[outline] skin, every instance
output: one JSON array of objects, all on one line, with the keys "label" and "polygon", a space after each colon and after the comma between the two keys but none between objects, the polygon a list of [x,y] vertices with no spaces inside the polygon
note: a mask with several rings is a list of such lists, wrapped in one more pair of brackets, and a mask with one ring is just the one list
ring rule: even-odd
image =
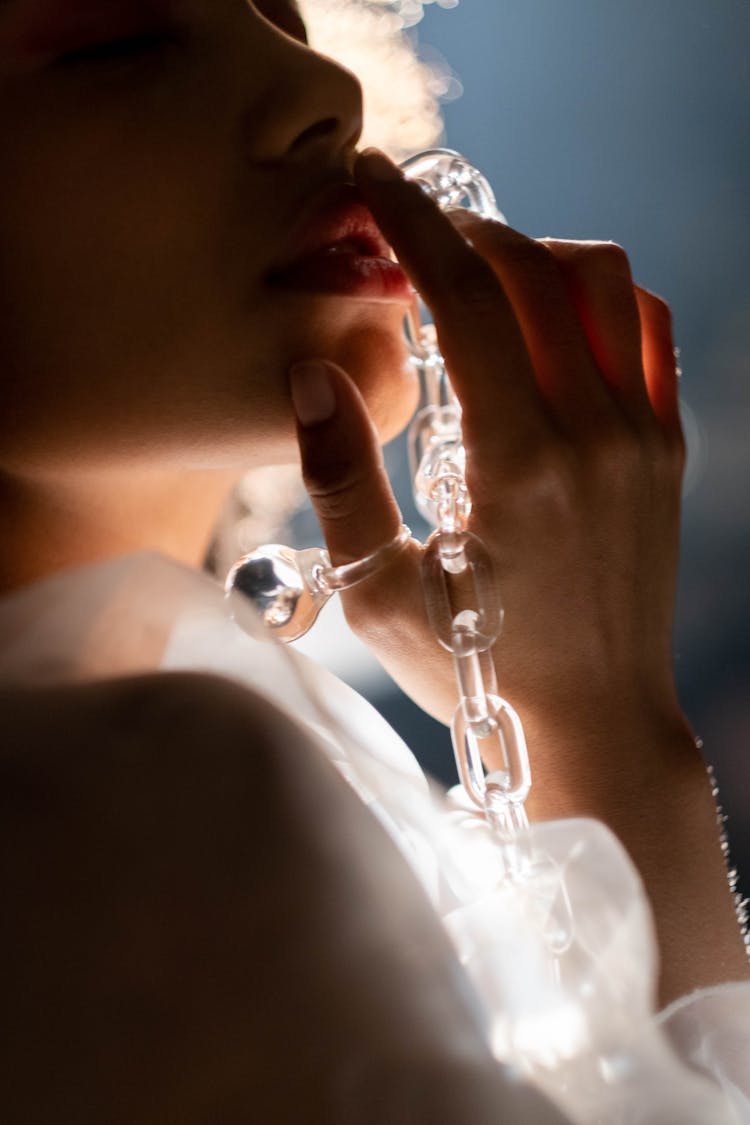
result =
[{"label": "skin", "polygon": [[[13,0],[2,14],[0,123],[5,171],[0,193],[2,401],[0,439],[3,498],[19,531],[3,556],[0,578],[7,589],[54,568],[122,552],[146,541],[199,563],[227,487],[249,466],[295,460],[296,446],[287,390],[287,368],[296,359],[321,352],[354,372],[384,438],[402,428],[411,407],[413,377],[403,368],[402,305],[279,293],[264,278],[282,252],[292,224],[326,185],[348,181],[361,123],[361,92],[354,77],[304,46],[302,24],[287,0],[250,6],[242,0],[217,4],[184,0],[165,23],[173,43],[103,62],[58,61],[64,49],[165,28],[164,3],[143,4],[134,23],[126,3],[63,5],[49,49],[20,46],[49,26],[59,5]],[[186,514],[162,532],[158,526],[173,504]],[[117,519],[111,514],[113,492],[118,496]],[[72,22],[81,7],[82,26]]]},{"label": "skin", "polygon": [[[662,953],[662,999],[748,972],[719,852],[712,800],[672,682],[670,640],[682,459],[669,314],[663,302],[634,287],[623,251],[608,245],[532,241],[492,223],[449,221],[412,188],[356,156],[362,100],[355,78],[307,48],[299,18],[286,0],[189,0],[172,6],[176,43],[102,63],[58,58],[93,40],[154,29],[165,9],[146,0],[131,28],[133,4],[82,5],[82,25],[62,20],[51,42],[28,49],[29,30],[44,26],[45,0],[9,0],[0,7],[0,117],[4,170],[0,183],[0,396],[0,497],[4,510],[0,581],[8,591],[61,569],[147,547],[198,564],[227,488],[245,468],[299,457],[335,562],[360,557],[392,537],[400,518],[382,469],[379,442],[400,430],[414,409],[414,388],[401,345],[404,304],[279,292],[265,281],[292,222],[324,185],[356,177],[378,223],[432,310],[462,405],[473,502],[472,525],[492,552],[508,622],[497,654],[501,688],[523,717],[534,760],[533,816],[596,815],[613,826],[637,862],[654,905]],[[286,721],[249,695],[226,727],[227,690],[207,678],[144,677],[124,735],[127,752],[154,764],[153,853],[177,843],[177,860],[191,863],[191,831],[215,766],[217,728],[267,762],[290,737]],[[389,569],[345,597],[350,622],[421,706],[447,721],[456,701],[451,668],[436,646],[420,610],[419,546],[413,543]],[[109,696],[94,685],[62,690],[55,700],[11,693],[1,703],[5,731],[28,745],[23,763],[3,761],[21,792],[49,777],[50,732],[60,761],[77,749],[97,761],[123,723],[117,683]],[[38,912],[43,933],[56,934],[59,962],[49,952],[33,970],[42,990],[57,988],[71,938],[43,896],[28,897],[39,862],[14,887],[19,918]],[[20,856],[30,855],[46,823],[45,877],[52,886],[81,859],[67,831],[37,811],[21,828]],[[171,735],[189,738],[194,764],[188,775],[162,758],[165,698]],[[210,962],[227,986],[242,957],[268,948],[250,926],[245,943]],[[223,1071],[220,1084],[237,1120],[260,1092]],[[424,1050],[433,1074],[461,1072],[455,1053],[439,1042]],[[489,1101],[501,1095],[476,1032],[468,1068],[487,1076]],[[297,807],[284,787],[269,796],[276,833]],[[185,1067],[217,1065],[223,1049],[205,1044],[181,1056]],[[114,852],[104,880],[115,890],[129,878],[128,857]],[[84,981],[94,1005],[112,970],[105,965]],[[76,781],[61,777],[56,794],[62,810],[75,801]],[[94,820],[91,840],[109,856],[108,825]],[[189,811],[176,825],[169,811],[174,785]],[[309,884],[323,897],[332,873],[324,865]],[[324,379],[296,366],[313,358],[324,362]],[[239,785],[244,764],[228,754],[227,772]],[[242,810],[221,808],[238,833],[245,823]],[[183,920],[175,905],[164,924],[177,933]],[[232,1044],[241,1057],[257,1048],[250,1037]],[[331,778],[321,784],[321,803],[336,800]],[[122,908],[103,896],[101,920]],[[112,1049],[132,1079],[136,1062]],[[127,821],[128,794],[112,798]],[[317,754],[299,737],[300,761]],[[69,1119],[88,1120],[80,1103]],[[18,1120],[33,1120],[19,1100]]]},{"label": "skin", "polygon": [[[626,255],[617,245],[532,240],[493,222],[470,216],[450,222],[388,164],[364,156],[357,166],[358,179],[372,211],[434,313],[440,341],[462,408],[472,512],[468,526],[488,544],[495,565],[506,618],[495,661],[502,692],[523,717],[535,781],[527,805],[532,820],[584,814],[599,817],[614,829],[638,866],[654,910],[662,958],[659,996],[665,1003],[694,988],[748,976],[748,964],[728,889],[714,806],[693,734],[679,706],[672,671],[671,634],[684,448],[679,419],[670,313],[664,302],[634,285]],[[401,520],[361,398],[345,374],[329,364],[333,411],[298,429],[306,480],[334,559],[344,562],[393,537]],[[348,619],[406,690],[441,721],[450,722],[456,698],[452,662],[436,645],[421,605],[421,545],[413,543],[385,571],[344,595]],[[413,659],[421,642],[426,659]]]},{"label": "skin", "polygon": [[[486,1125],[502,1113],[527,1125],[563,1125],[563,1120],[538,1093],[504,1074],[491,1058],[449,946],[421,890],[378,823],[293,721],[235,683],[190,674],[132,679],[0,696],[4,719],[24,724],[25,740],[0,761],[3,832],[0,871],[5,907],[0,967],[6,1037],[0,1057],[4,1123],[42,1125],[52,1121],[140,1125],[270,1122],[281,1125],[411,1125],[415,1123]],[[49,737],[49,722],[70,734],[64,755]]]}]

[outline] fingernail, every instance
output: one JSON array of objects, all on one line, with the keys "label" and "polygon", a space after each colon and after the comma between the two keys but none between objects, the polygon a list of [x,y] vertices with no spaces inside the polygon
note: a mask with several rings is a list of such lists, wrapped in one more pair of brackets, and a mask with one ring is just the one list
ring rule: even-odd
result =
[{"label": "fingernail", "polygon": [[396,164],[392,161],[379,149],[371,147],[366,149],[360,154],[358,161],[364,168],[366,173],[371,179],[382,182],[393,182],[403,178],[403,174]]},{"label": "fingernail", "polygon": [[336,397],[327,365],[323,361],[309,360],[294,364],[290,370],[290,389],[294,411],[301,426],[308,427],[330,420],[336,411]]}]

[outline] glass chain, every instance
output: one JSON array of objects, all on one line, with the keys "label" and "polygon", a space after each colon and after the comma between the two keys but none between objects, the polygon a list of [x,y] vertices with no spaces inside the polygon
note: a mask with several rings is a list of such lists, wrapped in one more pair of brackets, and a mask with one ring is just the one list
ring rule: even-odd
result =
[{"label": "glass chain", "polygon": [[[435,529],[425,544],[422,565],[422,583],[427,614],[438,643],[452,655],[459,701],[450,728],[458,775],[469,798],[483,813],[490,826],[507,842],[514,842],[518,832],[529,827],[524,804],[531,787],[531,773],[522,722],[512,706],[499,695],[492,650],[501,633],[503,616],[491,556],[481,538],[467,529],[472,506],[465,477],[466,455],[462,437],[460,405],[452,390],[433,323],[411,324],[412,361],[419,372],[422,392],[420,407],[409,428],[409,451],[414,498],[418,510]],[[290,641],[306,633],[333,591],[348,588],[378,570],[409,542],[410,530],[403,525],[394,539],[372,555],[344,567],[332,567],[326,551],[316,548],[298,552],[279,544],[266,544],[240,559],[230,571],[226,581],[227,594],[239,592],[243,597],[233,603],[235,620],[253,634],[256,612],[279,639]],[[419,184],[442,209],[460,207],[505,222],[487,180],[460,155],[444,148],[420,153],[401,164],[404,173]],[[750,956],[749,903],[737,890],[737,871],[729,868],[729,881],[746,949]],[[729,847],[713,769],[707,767],[717,811],[722,853],[727,861]],[[246,620],[241,607],[247,599],[255,609]],[[484,762],[492,764],[485,775]]]},{"label": "glass chain", "polygon": [[[471,500],[465,478],[466,456],[462,438],[460,405],[452,389],[433,323],[411,324],[412,360],[420,374],[421,403],[409,430],[409,451],[414,499],[419,512],[436,529],[426,543],[422,566],[422,586],[429,620],[440,645],[452,654],[459,699],[450,730],[459,777],[471,801],[483,811],[489,823],[505,838],[512,839],[518,830],[529,827],[524,804],[532,782],[523,727],[515,710],[499,695],[492,650],[501,632],[503,615],[490,554],[480,538],[468,530]],[[416,155],[400,165],[406,176],[414,181],[444,210],[460,208],[504,222],[487,179],[459,154],[447,149],[433,149]],[[486,776],[483,761],[492,765]]]},{"label": "glass chain", "polygon": [[[422,385],[422,406],[411,423],[409,445],[415,503],[424,517],[436,528],[425,545],[422,566],[422,582],[428,618],[439,644],[452,654],[459,700],[450,728],[458,775],[469,797],[502,836],[509,839],[528,825],[524,803],[532,783],[523,727],[515,710],[499,695],[492,651],[502,629],[503,610],[498,596],[491,557],[482,539],[468,530],[471,501],[465,478],[466,457],[462,439],[460,406],[452,392],[433,324],[421,325],[413,357]],[[483,761],[493,765],[486,776]]]},{"label": "glass chain", "polygon": [[[524,803],[532,784],[523,728],[516,711],[499,695],[492,652],[501,630],[503,613],[497,592],[490,553],[480,538],[467,529],[472,506],[465,478],[466,457],[462,439],[460,406],[451,387],[433,323],[411,324],[412,359],[420,372],[422,401],[410,428],[409,446],[415,504],[435,530],[424,547],[422,578],[427,613],[438,642],[452,654],[459,699],[450,730],[459,776],[470,799],[484,814],[491,826],[509,841],[528,824]],[[246,619],[243,604],[248,602],[280,640],[294,640],[306,633],[334,591],[348,588],[370,576],[406,545],[411,533],[404,525],[393,540],[371,555],[345,566],[333,567],[325,549],[294,550],[281,544],[265,544],[239,559],[227,575],[226,591],[243,595],[232,608],[236,621],[252,633],[253,614]],[[442,209],[463,208],[504,222],[487,179],[460,155],[448,149],[433,149],[415,155],[401,165],[405,175],[415,181]],[[491,763],[491,771],[485,776],[483,761]]]}]

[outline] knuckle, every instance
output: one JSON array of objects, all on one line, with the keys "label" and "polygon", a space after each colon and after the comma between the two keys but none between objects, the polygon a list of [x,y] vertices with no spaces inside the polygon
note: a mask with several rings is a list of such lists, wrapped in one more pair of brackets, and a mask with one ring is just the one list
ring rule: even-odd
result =
[{"label": "knuckle", "polygon": [[616,422],[600,427],[596,433],[590,454],[595,476],[608,489],[610,496],[620,496],[641,481],[681,477],[684,464],[684,445],[680,432],[666,433],[655,418],[650,421],[641,420],[637,426]]},{"label": "knuckle", "polygon": [[595,433],[592,452],[595,466],[599,473],[610,482],[622,481],[631,477],[633,471],[641,461],[645,445],[644,441],[640,439],[633,428],[621,422],[616,421],[599,425]]},{"label": "knuckle", "polygon": [[520,452],[503,470],[503,488],[498,491],[496,478],[482,481],[469,481],[471,491],[491,498],[484,508],[493,513],[493,519],[499,527],[506,522],[513,524],[520,518],[525,523],[531,514],[536,525],[542,524],[548,528],[557,527],[569,520],[575,506],[579,487],[573,451],[567,449],[561,442],[545,442]]},{"label": "knuckle", "polygon": [[642,460],[652,466],[655,473],[660,476],[666,474],[681,477],[685,462],[686,450],[683,433],[679,426],[672,426],[665,430],[656,417],[652,415],[650,419],[640,424],[636,438]]},{"label": "knuckle", "polygon": [[543,459],[537,468],[535,487],[537,493],[544,501],[547,510],[569,516],[576,504],[576,499],[579,489],[578,477],[573,457],[558,453],[554,459],[550,457]]},{"label": "knuckle", "polygon": [[657,334],[666,341],[672,341],[672,310],[667,301],[657,295],[641,290],[641,296],[647,307],[647,315]]},{"label": "knuckle", "polygon": [[584,245],[584,254],[595,268],[604,273],[629,280],[631,280],[631,270],[628,256],[623,247],[614,242],[592,242]]},{"label": "knuckle", "polygon": [[578,485],[572,464],[564,456],[539,456],[531,467],[531,472],[524,482],[524,492],[542,521],[549,527],[568,522],[575,508]]},{"label": "knuckle", "polygon": [[671,327],[672,321],[672,311],[670,306],[666,300],[654,294],[648,294],[648,299],[656,319],[660,323],[667,327]]},{"label": "knuckle", "polygon": [[306,485],[309,496],[319,517],[328,522],[344,522],[355,516],[361,509],[361,499],[364,480],[350,468],[344,468],[336,474],[335,479],[323,480],[306,478]]},{"label": "knuckle", "polygon": [[476,241],[476,245],[499,270],[525,276],[533,281],[544,282],[560,276],[560,267],[555,255],[550,247],[542,240],[529,238],[499,224],[495,224],[489,229],[482,228],[481,238]]},{"label": "knuckle", "polygon": [[540,240],[525,239],[511,242],[504,247],[502,254],[498,256],[498,260],[511,276],[517,279],[531,289],[541,290],[547,288],[551,298],[557,291],[561,276],[560,266],[551,249]]}]

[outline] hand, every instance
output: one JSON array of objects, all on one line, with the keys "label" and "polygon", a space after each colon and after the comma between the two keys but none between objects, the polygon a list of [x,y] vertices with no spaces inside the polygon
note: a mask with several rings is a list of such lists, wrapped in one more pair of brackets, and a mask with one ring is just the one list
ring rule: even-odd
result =
[{"label": "hand", "polygon": [[[683,451],[669,310],[663,302],[633,285],[626,255],[614,244],[533,241],[499,224],[467,215],[448,220],[416,186],[401,179],[379,180],[368,174],[366,158],[357,167],[362,192],[391,244],[433,313],[441,346],[462,408],[468,482],[473,503],[470,529],[482,538],[492,553],[505,612],[505,629],[495,650],[500,689],[526,721],[571,721],[574,712],[611,711],[613,704],[661,709],[676,707],[671,670],[671,627]],[[371,552],[394,536],[401,520],[382,466],[376,440],[357,391],[341,371],[328,366],[337,409],[328,420],[299,428],[304,474],[335,563]],[[448,722],[457,703],[450,660],[436,644],[422,608],[419,546],[415,543],[386,569],[343,597],[348,619],[406,691],[431,714]]]},{"label": "hand", "polygon": [[[505,613],[505,628],[494,650],[500,692],[519,712],[526,730],[534,782],[527,806],[532,819],[569,815],[597,815],[613,828],[634,858],[651,898],[662,954],[661,998],[664,1003],[690,989],[748,975],[748,965],[730,894],[705,769],[676,697],[671,662],[671,634],[684,446],[680,427],[670,313],[665,303],[634,285],[625,253],[614,244],[533,241],[497,223],[471,217],[447,219],[414,184],[385,177],[365,158],[356,169],[362,192],[395,252],[433,313],[441,348],[461,405],[472,513],[469,526],[491,550]],[[344,373],[327,364],[328,394],[321,381],[311,403],[303,371],[291,379],[301,416],[299,438],[306,481],[335,563],[368,554],[394,537],[401,519],[383,470],[378,443],[357,390]],[[387,568],[343,596],[348,619],[410,696],[434,715],[448,722],[457,700],[451,661],[432,636],[423,608],[419,545],[413,542]]]}]

